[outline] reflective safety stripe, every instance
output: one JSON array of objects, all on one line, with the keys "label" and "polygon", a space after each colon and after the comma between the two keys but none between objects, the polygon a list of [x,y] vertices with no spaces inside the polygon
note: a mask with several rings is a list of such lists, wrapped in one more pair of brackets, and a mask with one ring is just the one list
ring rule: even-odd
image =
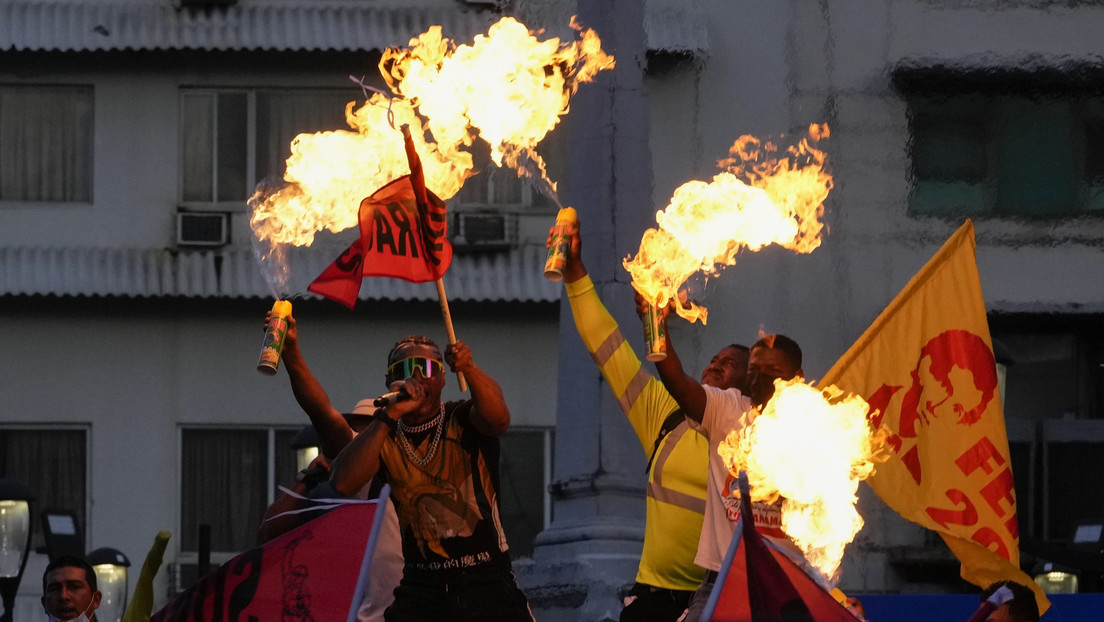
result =
[{"label": "reflective safety stripe", "polygon": [[[625,413],[629,413],[637,399],[647,386],[652,377],[641,366],[622,392],[617,398],[620,406]],[[620,330],[616,329],[601,343],[592,356],[599,368],[604,369],[607,363],[611,360],[618,350],[626,342]]]},{"label": "reflective safety stripe", "polygon": [[674,448],[686,433],[691,433],[688,424],[682,423],[667,435],[665,442],[656,456],[652,472],[655,477],[650,477],[647,489],[647,495],[657,501],[674,505],[701,514],[705,512],[705,499],[663,487],[662,482],[663,467]]},{"label": "reflective safety stripe", "polygon": [[625,340],[620,330],[616,329],[602,342],[592,355],[599,368],[603,368],[610,359]]},{"label": "reflective safety stripe", "polygon": [[624,412],[628,413],[632,408],[636,400],[645,389],[652,378],[645,370],[641,367],[628,384],[622,394],[618,397],[618,401]]}]

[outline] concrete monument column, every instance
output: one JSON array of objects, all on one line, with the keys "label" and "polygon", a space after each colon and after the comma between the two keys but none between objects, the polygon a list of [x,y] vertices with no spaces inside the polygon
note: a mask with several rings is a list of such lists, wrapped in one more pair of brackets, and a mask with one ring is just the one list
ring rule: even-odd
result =
[{"label": "concrete monument column", "polygon": [[[552,492],[553,516],[550,527],[538,536],[533,558],[514,563],[520,581],[540,622],[586,622],[618,619],[623,591],[634,582],[644,535],[645,458],[640,444],[577,333],[565,296],[561,302],[556,433]],[[616,58],[616,69],[599,73],[594,83],[582,85],[573,99],[568,121],[569,178],[561,186],[561,202],[577,209],[582,229],[584,259],[598,292],[638,353],[643,349],[642,326],[634,311],[632,290],[620,261],[637,250],[643,230],[654,223],[651,162],[644,85],[645,49],[643,3],[635,0],[578,2],[578,22],[598,33],[605,51]]]}]

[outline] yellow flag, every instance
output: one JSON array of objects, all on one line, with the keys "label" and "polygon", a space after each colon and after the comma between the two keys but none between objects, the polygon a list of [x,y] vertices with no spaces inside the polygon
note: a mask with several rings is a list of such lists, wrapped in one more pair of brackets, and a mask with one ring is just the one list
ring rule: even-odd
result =
[{"label": "yellow flag", "polygon": [[1050,605],[1044,593],[1019,567],[1019,539],[1014,485],[995,363],[976,263],[973,224],[968,220],[906,286],[819,383],[823,386],[831,384],[864,397],[870,405],[871,424],[888,428],[891,457],[867,481],[884,502],[907,519],[938,532],[961,563],[961,577],[982,588],[997,580],[1011,580],[1033,588],[1042,613]]}]

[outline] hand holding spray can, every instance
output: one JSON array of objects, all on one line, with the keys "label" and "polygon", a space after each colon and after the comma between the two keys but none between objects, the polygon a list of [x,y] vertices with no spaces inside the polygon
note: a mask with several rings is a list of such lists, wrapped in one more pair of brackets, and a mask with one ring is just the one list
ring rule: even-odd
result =
[{"label": "hand holding spray can", "polygon": [[566,234],[566,228],[577,222],[576,210],[570,207],[560,208],[557,216],[556,223],[553,229],[551,242],[548,249],[548,257],[546,263],[544,276],[551,281],[561,281],[563,277],[563,271],[570,248],[570,239]]},{"label": "hand holding spray can", "polygon": [[654,362],[661,361],[666,358],[666,329],[661,316],[661,307],[649,303],[642,318],[646,345],[646,360]]},{"label": "hand holding spray can", "polygon": [[278,368],[288,324],[287,317],[291,314],[292,306],[288,300],[277,300],[272,307],[257,367],[260,373],[271,376],[276,374]]}]

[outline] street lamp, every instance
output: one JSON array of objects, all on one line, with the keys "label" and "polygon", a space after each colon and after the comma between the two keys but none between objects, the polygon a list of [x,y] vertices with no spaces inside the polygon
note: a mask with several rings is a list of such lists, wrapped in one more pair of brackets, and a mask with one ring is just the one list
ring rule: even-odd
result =
[{"label": "street lamp", "polygon": [[127,602],[128,574],[127,568],[131,565],[129,559],[121,552],[115,549],[106,547],[94,550],[86,555],[86,560],[93,568],[95,572],[99,590],[102,594],[100,605],[96,612],[96,618],[102,622],[120,622],[125,611]]},{"label": "street lamp", "polygon": [[0,589],[4,610],[1,622],[12,622],[15,599],[28,556],[32,534],[32,523],[30,517],[30,504],[35,498],[29,487],[19,480],[4,478],[0,478]]}]

